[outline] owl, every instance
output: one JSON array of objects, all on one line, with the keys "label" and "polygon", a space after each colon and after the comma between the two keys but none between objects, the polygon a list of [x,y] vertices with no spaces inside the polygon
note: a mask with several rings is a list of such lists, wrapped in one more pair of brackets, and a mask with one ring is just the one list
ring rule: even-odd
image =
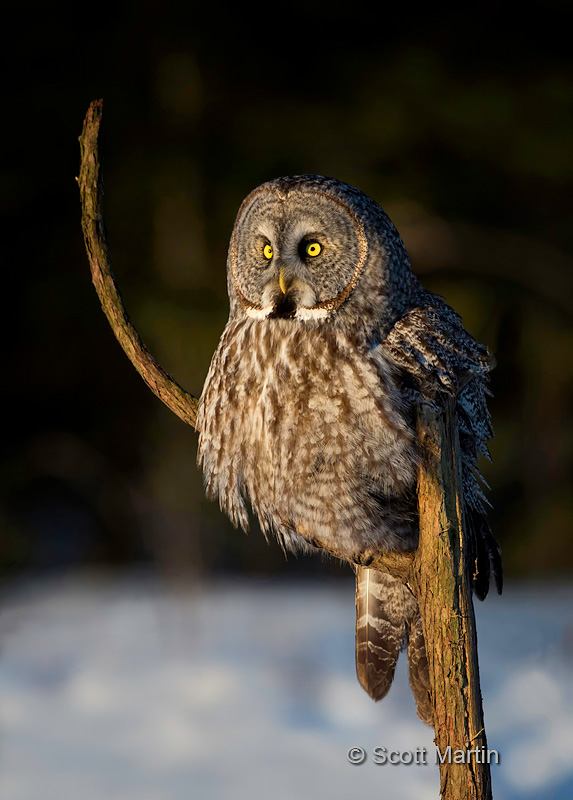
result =
[{"label": "owl", "polygon": [[448,395],[456,396],[465,513],[476,570],[472,579],[476,596],[486,597],[491,571],[501,592],[501,557],[485,518],[485,500],[476,466],[479,454],[487,455],[487,439],[493,435],[485,396],[492,355],[464,329],[460,316],[438,296],[425,290],[413,273],[402,239],[383,209],[359,190],[330,177],[304,175],[279,178],[257,187],[241,204],[230,242],[227,265],[230,314],[207,375],[198,410],[198,463],[202,466],[207,496],[216,499],[235,525],[248,530],[250,507],[266,537],[274,534],[285,551],[309,551],[331,547],[354,567],[356,575],[356,663],[359,682],[375,701],[388,694],[401,648],[407,646],[410,680],[420,718],[432,725],[428,670],[420,614],[413,593],[396,578],[367,566],[377,552],[412,552],[418,542],[417,471],[420,453],[415,424],[417,409],[425,403],[439,409]]}]

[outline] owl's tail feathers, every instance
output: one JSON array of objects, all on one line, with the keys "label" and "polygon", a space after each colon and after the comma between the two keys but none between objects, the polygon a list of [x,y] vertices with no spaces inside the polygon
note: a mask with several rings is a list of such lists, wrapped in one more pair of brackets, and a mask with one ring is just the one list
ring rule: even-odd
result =
[{"label": "owl's tail feathers", "polygon": [[407,640],[410,683],[416,702],[418,716],[429,725],[433,725],[433,714],[430,693],[428,668],[421,619],[416,600],[408,588],[392,576],[374,569],[356,567],[356,666],[359,683],[374,700],[380,700],[387,694],[392,683],[399,654]]},{"label": "owl's tail feathers", "polygon": [[408,638],[408,660],[410,685],[415,698],[418,717],[429,726],[433,726],[434,722],[433,708],[431,699],[429,673],[421,616],[417,607],[414,616],[409,625]]},{"label": "owl's tail feathers", "polygon": [[356,567],[356,669],[359,682],[368,694],[375,700],[380,700],[387,694],[391,686],[399,654],[407,636],[407,622],[417,608],[415,599],[403,584],[388,574],[371,568]]}]

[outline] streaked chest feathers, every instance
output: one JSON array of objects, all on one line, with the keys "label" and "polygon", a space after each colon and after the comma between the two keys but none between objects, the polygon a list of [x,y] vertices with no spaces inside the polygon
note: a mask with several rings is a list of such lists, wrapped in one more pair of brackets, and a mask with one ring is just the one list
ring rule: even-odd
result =
[{"label": "streaked chest feathers", "polygon": [[[383,543],[390,550],[412,546],[412,518],[407,508],[415,481],[416,453],[407,413],[380,349],[361,350],[343,334],[323,325],[319,330],[292,320],[256,320],[243,318],[228,323],[216,352],[203,391],[198,421],[200,462],[203,466],[208,496],[219,496],[221,506],[237,526],[248,527],[245,499],[249,500],[265,533],[274,529],[283,544],[294,548],[305,542],[337,540],[337,544],[368,547]],[[391,511],[393,518],[391,528],[386,523]]]}]

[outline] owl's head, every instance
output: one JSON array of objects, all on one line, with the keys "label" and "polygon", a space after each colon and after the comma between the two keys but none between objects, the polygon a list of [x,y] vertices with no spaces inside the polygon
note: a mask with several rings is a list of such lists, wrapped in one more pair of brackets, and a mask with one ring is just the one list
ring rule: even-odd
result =
[{"label": "owl's head", "polygon": [[380,329],[392,323],[420,290],[419,283],[412,273],[404,246],[397,231],[385,213],[375,202],[358,190],[334,179],[311,175],[278,178],[257,188],[244,200],[239,211],[230,244],[228,262],[228,282],[232,318],[244,315],[257,319],[282,319],[319,324],[327,320],[344,321],[359,318],[366,322],[371,321]]}]

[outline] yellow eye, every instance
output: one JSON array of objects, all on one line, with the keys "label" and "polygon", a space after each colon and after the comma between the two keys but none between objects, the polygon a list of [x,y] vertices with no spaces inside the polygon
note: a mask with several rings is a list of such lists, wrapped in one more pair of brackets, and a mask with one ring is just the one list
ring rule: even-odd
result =
[{"label": "yellow eye", "polygon": [[317,242],[309,242],[306,246],[305,250],[307,255],[314,257],[319,255],[322,249],[321,245]]},{"label": "yellow eye", "polygon": [[270,244],[266,244],[263,249],[263,253],[264,257],[268,260],[272,259],[273,255],[273,250]]}]

